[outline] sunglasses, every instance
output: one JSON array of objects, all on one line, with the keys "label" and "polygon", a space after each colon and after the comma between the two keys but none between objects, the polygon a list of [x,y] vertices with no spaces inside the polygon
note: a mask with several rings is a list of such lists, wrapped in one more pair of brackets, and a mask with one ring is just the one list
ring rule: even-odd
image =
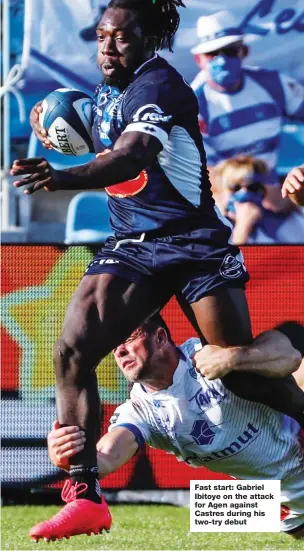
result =
[{"label": "sunglasses", "polygon": [[255,192],[257,193],[261,193],[264,197],[265,193],[265,188],[261,183],[257,182],[254,182],[250,183],[243,183],[243,185],[237,183],[229,185],[229,190],[235,193],[243,189],[247,189],[247,191]]},{"label": "sunglasses", "polygon": [[219,55],[224,55],[228,57],[238,57],[241,51],[242,47],[242,45],[232,45],[234,46],[229,46],[220,48],[217,50],[210,52],[209,51],[206,55],[211,57],[215,57]]}]

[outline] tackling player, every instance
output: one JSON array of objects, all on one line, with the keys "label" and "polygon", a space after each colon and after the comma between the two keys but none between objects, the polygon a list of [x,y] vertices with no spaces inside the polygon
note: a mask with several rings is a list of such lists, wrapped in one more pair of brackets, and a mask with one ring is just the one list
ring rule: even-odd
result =
[{"label": "tackling player", "polygon": [[[61,336],[55,346],[54,357],[56,375],[58,420],[62,426],[79,426],[86,434],[85,447],[71,459],[70,474],[74,485],[84,483],[85,487],[78,508],[89,521],[97,506],[103,511],[99,493],[96,447],[100,424],[100,406],[95,370],[101,359],[122,342],[145,320],[165,305],[172,295],[177,294],[199,335],[213,345],[228,346],[248,344],[253,341],[244,287],[248,277],[239,248],[228,244],[232,229],[215,207],[211,192],[198,122],[198,104],[193,90],[170,65],[154,52],[166,45],[170,47],[179,23],[177,7],[182,5],[181,0],[111,0],[97,27],[98,61],[104,81],[97,91],[97,112],[93,128],[94,144],[98,158],[87,164],[62,171],[54,170],[43,158],[14,161],[11,173],[16,176],[29,175],[15,182],[16,188],[28,184],[26,192],[30,194],[44,188],[50,191],[65,189],[105,189],[109,197],[109,208],[115,237],[110,238],[89,266],[68,307]],[[255,374],[229,373],[225,379],[225,387],[249,400],[259,401],[293,416],[304,424],[304,394],[290,378],[261,381]],[[73,531],[75,509],[63,509],[60,523],[66,525],[66,534]]]},{"label": "tackling player", "polygon": [[[177,459],[195,467],[205,466],[214,471],[228,474],[241,479],[281,479],[281,502],[283,509],[282,530],[295,537],[304,537],[304,458],[300,427],[296,421],[265,406],[240,399],[227,390],[217,376],[224,376],[232,370],[247,370],[269,377],[288,374],[297,369],[302,357],[291,345],[289,340],[282,334],[276,331],[265,332],[258,337],[251,346],[233,348],[228,351],[219,347],[205,347],[195,355],[195,363],[203,373],[208,373],[208,377],[202,375],[193,368],[192,358],[200,344],[199,339],[190,339],[179,347],[174,344],[164,320],[159,315],[155,315],[130,336],[126,341],[114,350],[115,359],[127,381],[134,383],[129,400],[115,410],[108,433],[101,438],[97,445],[98,466],[101,478],[114,471],[130,459],[144,443],[175,455]],[[84,447],[84,434],[76,427],[61,428],[56,421],[48,439],[49,454],[52,461],[57,467],[69,470],[69,460]],[[49,539],[54,535],[52,522],[48,521],[33,528],[30,535],[35,539],[43,536]],[[102,520],[98,511],[91,518],[91,531],[98,532]],[[104,520],[109,528],[109,512],[104,501]],[[78,485],[72,490],[81,497],[82,485]],[[71,483],[67,480],[63,494],[71,491]],[[56,533],[62,538],[65,534],[63,530]],[[79,510],[79,527],[83,520]]]}]

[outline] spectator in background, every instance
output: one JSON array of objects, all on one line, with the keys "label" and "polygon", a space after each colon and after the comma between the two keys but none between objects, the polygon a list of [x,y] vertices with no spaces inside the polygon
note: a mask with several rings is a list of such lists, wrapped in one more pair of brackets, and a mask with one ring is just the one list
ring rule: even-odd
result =
[{"label": "spectator in background", "polygon": [[214,197],[223,214],[229,218],[234,224],[232,238],[233,244],[258,243],[304,243],[304,216],[300,209],[293,204],[290,211],[277,213],[267,208],[266,193],[266,185],[269,173],[266,163],[262,160],[245,155],[241,155],[222,162],[214,168]]},{"label": "spectator in background", "polygon": [[197,96],[199,104],[199,119],[212,180],[212,167],[219,162],[240,154],[248,154],[266,161],[269,171],[268,180],[265,184],[267,193],[264,202],[268,209],[276,213],[291,208],[290,200],[281,196],[276,170],[282,122],[284,116],[304,121],[304,87],[292,78],[276,71],[242,66],[244,58],[249,54],[248,46],[244,44],[242,32],[230,11],[221,11],[208,16],[199,17],[197,24],[197,33],[201,42],[191,50],[201,71],[193,81],[192,86]]}]

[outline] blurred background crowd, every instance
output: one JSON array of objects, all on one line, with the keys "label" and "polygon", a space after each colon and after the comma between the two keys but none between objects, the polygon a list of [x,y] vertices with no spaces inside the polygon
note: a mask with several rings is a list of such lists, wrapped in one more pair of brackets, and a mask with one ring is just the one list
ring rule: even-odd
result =
[{"label": "blurred background crowd", "polygon": [[[200,125],[214,197],[220,211],[233,225],[233,241],[237,244],[304,243],[304,211],[281,195],[281,185],[286,175],[293,167],[304,164],[304,65],[302,53],[303,0],[294,0],[287,4],[282,0],[251,0],[243,5],[237,0],[226,3],[219,0],[185,0],[186,9],[180,9],[181,26],[174,40],[173,53],[159,52],[178,69],[193,88],[198,98]],[[104,241],[110,231],[105,192],[64,192],[59,195],[39,193],[29,197],[12,187],[8,169],[13,159],[26,157],[45,156],[57,169],[87,162],[92,156],[71,157],[45,150],[31,132],[29,113],[34,104],[56,88],[75,87],[92,95],[100,78],[95,59],[95,29],[106,3],[93,0],[12,0],[4,4],[4,40],[3,65],[5,81],[2,91],[4,99],[4,176],[1,197],[2,223],[2,242],[7,243],[93,243]]]}]

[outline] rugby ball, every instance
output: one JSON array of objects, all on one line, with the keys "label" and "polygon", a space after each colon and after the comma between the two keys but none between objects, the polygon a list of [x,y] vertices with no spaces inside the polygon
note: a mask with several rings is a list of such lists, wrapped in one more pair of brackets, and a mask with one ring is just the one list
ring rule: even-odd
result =
[{"label": "rugby ball", "polygon": [[42,105],[43,110],[39,117],[39,121],[42,127],[46,129],[48,133],[48,138],[55,150],[65,155],[80,156],[94,151],[92,139],[92,130],[94,115],[93,107],[94,103],[93,99],[84,93],[75,89],[61,88],[52,92],[43,100]]}]

